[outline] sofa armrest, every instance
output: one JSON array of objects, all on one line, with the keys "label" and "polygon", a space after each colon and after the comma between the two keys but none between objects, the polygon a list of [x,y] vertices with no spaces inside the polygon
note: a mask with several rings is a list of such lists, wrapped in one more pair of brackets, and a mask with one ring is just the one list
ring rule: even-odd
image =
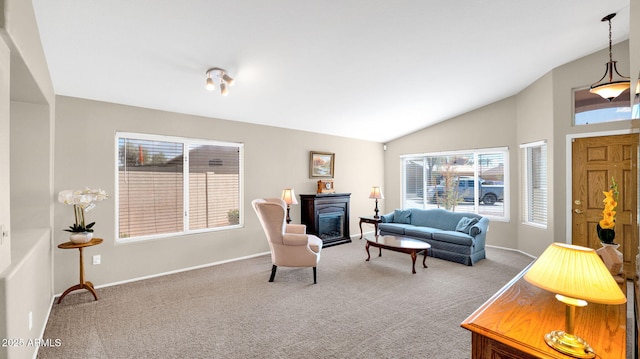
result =
[{"label": "sofa armrest", "polygon": [[385,214],[380,216],[381,219],[383,223],[393,223],[394,221],[394,212],[390,212],[392,213]]},{"label": "sofa armrest", "polygon": [[489,225],[490,221],[486,218],[482,217],[479,222],[472,226],[469,232],[472,237],[474,237],[475,246],[480,249],[485,247],[486,235],[489,229]]}]

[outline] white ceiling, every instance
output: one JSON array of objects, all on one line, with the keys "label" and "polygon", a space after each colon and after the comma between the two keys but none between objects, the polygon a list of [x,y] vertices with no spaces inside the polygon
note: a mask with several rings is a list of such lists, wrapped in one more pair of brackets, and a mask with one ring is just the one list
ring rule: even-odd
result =
[{"label": "white ceiling", "polygon": [[[629,0],[332,0],[89,0],[33,0],[40,32],[56,94],[216,118],[303,130],[375,141],[385,142],[515,94],[555,67],[608,47],[608,25],[600,18],[612,12],[619,13],[613,20],[613,43],[629,38]],[[227,98],[205,90],[205,71],[211,67],[225,68],[236,81]],[[602,75],[607,58],[603,58],[603,67],[593,69],[593,83]]]}]

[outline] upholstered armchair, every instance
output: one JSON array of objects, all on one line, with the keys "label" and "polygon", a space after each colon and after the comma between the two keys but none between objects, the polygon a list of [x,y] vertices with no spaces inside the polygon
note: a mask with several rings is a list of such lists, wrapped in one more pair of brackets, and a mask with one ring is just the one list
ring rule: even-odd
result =
[{"label": "upholstered armchair", "polygon": [[280,198],[270,198],[268,199],[257,199],[252,201],[252,205],[262,225],[270,247],[272,262],[272,270],[269,282],[273,282],[275,277],[277,266],[294,267],[313,267],[313,274],[314,284],[317,283],[316,278],[316,267],[319,261],[323,242],[321,239],[313,235],[306,234],[306,225],[290,224],[285,223],[286,209],[286,203]]}]

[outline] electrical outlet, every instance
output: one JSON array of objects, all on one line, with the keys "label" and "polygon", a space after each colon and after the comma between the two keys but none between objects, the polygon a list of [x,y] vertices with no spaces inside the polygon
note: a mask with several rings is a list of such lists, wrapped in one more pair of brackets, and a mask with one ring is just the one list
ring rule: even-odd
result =
[{"label": "electrical outlet", "polygon": [[101,262],[101,256],[99,255],[94,255],[93,258],[93,265],[99,265]]},{"label": "electrical outlet", "polygon": [[33,315],[31,311],[28,314],[28,325],[29,331],[31,331],[33,323]]}]

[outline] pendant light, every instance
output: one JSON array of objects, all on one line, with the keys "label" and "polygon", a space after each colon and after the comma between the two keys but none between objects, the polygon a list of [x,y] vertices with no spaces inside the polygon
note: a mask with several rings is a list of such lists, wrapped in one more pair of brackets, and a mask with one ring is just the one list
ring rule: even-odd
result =
[{"label": "pendant light", "polygon": [[[602,22],[607,21],[609,25],[609,62],[606,63],[606,68],[605,73],[599,81],[590,86],[590,92],[596,94],[609,101],[612,100],[618,96],[624,91],[630,87],[629,77],[625,77],[618,72],[616,65],[617,61],[613,61],[612,56],[612,43],[611,20],[617,13],[612,13],[601,19]],[[601,82],[606,78],[609,82]],[[617,76],[614,82],[614,72]]]}]

